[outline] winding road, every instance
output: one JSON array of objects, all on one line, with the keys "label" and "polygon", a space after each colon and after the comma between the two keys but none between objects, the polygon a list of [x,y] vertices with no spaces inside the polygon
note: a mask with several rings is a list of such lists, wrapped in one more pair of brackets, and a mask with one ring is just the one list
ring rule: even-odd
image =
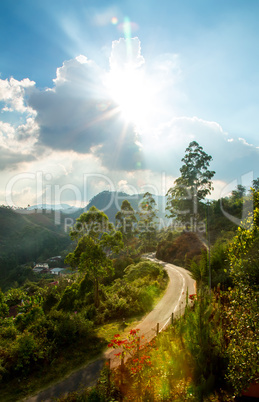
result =
[{"label": "winding road", "polygon": [[[156,335],[157,329],[157,324],[159,324],[159,331],[162,331],[166,326],[170,324],[173,312],[175,318],[183,314],[186,302],[186,293],[191,294],[196,293],[195,282],[191,277],[189,272],[183,268],[167,263],[161,261],[156,259],[153,253],[144,256],[146,258],[159,263],[163,265],[169,276],[169,284],[163,297],[156,306],[138,325],[140,335],[144,335],[144,341],[148,341]],[[111,358],[111,367],[115,367],[118,360],[113,358],[118,351],[113,350],[104,352],[104,357],[97,360],[87,366],[72,374],[70,376],[35,396],[22,400],[26,402],[53,401],[53,399],[58,397],[66,393],[78,390],[82,386],[92,386],[97,380],[100,372],[106,359]]]},{"label": "winding road", "polygon": [[[167,271],[169,278],[169,283],[163,297],[154,308],[137,326],[140,336],[144,336],[144,342],[151,340],[156,335],[157,330],[161,331],[172,322],[172,314],[174,314],[174,318],[177,318],[184,313],[186,302],[186,295],[196,293],[195,282],[190,276],[190,272],[183,268],[156,259],[153,253],[144,256],[149,260],[160,263]],[[111,368],[118,366],[118,359],[114,358],[115,353],[118,353],[118,350],[110,350],[105,353],[106,359],[111,358]]]}]

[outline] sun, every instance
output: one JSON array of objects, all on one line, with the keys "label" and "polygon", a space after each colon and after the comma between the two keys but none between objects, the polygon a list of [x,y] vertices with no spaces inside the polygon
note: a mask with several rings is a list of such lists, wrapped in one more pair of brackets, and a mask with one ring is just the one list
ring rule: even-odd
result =
[{"label": "sun", "polygon": [[144,70],[134,68],[134,67],[127,66],[126,68],[110,72],[107,78],[107,85],[110,95],[118,106],[120,112],[125,120],[134,124],[140,128],[146,125],[148,119],[152,112],[152,86],[145,74]]}]

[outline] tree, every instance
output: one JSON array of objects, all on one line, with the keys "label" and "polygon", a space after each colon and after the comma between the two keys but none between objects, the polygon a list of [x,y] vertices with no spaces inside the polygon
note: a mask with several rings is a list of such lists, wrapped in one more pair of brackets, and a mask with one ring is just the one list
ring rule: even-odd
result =
[{"label": "tree", "polygon": [[95,307],[99,307],[99,285],[100,279],[113,272],[113,267],[112,262],[109,257],[113,252],[118,252],[123,246],[122,236],[121,232],[115,230],[114,225],[111,224],[107,216],[104,212],[98,210],[96,207],[92,206],[88,212],[81,214],[70,234],[71,238],[78,241],[75,250],[67,256],[65,262],[70,264],[72,268],[78,267],[79,271],[88,273],[90,279],[94,285],[94,293]]},{"label": "tree", "polygon": [[253,180],[252,185],[252,186],[255,191],[259,191],[259,176],[258,178]]},{"label": "tree", "polygon": [[120,211],[117,212],[115,216],[116,222],[116,224],[118,228],[122,233],[123,237],[124,240],[128,241],[134,236],[135,232],[135,227],[137,222],[137,218],[136,217],[135,212],[130,203],[128,200],[124,200],[122,203]]},{"label": "tree", "polygon": [[240,185],[237,185],[236,189],[232,191],[232,198],[234,201],[242,199],[245,196],[246,192],[246,188],[242,185],[238,184]]},{"label": "tree", "polygon": [[248,216],[244,222],[242,222],[242,226],[238,227],[237,234],[233,239],[229,247],[229,258],[231,271],[230,272],[235,284],[238,285],[241,283],[245,284],[257,291],[259,288],[259,265],[258,263],[259,253],[259,192],[254,190],[250,196],[253,200],[254,210]]},{"label": "tree", "polygon": [[139,213],[140,218],[138,227],[140,231],[140,238],[144,241],[145,250],[147,245],[150,249],[152,247],[152,243],[154,243],[156,237],[157,225],[157,205],[152,195],[147,191],[143,196],[142,200],[140,204]]},{"label": "tree", "polygon": [[211,180],[215,173],[214,171],[209,170],[209,165],[212,157],[206,153],[200,145],[196,141],[192,141],[186,149],[185,155],[182,159],[183,165],[180,169],[181,176],[175,180],[175,186],[167,191],[167,210],[170,212],[169,217],[174,217],[185,225],[188,230],[190,226],[196,231],[197,229],[197,219],[203,208],[201,202],[211,191],[213,189]]},{"label": "tree", "polygon": [[259,192],[253,189],[252,193],[254,208],[242,226],[238,227],[237,233],[230,244],[229,247],[228,257],[230,262],[230,274],[233,280],[235,287],[228,293],[228,301],[225,316],[226,324],[227,356],[229,360],[226,376],[233,387],[236,396],[248,387],[250,383],[259,381],[258,357],[258,336],[259,332],[258,317],[259,263],[258,265],[259,251]]}]

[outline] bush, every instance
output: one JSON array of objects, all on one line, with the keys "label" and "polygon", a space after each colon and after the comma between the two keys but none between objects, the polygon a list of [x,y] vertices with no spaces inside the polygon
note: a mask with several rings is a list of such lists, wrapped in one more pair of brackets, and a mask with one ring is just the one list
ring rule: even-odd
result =
[{"label": "bush", "polygon": [[190,261],[194,259],[196,262],[200,259],[202,252],[205,248],[201,241],[195,233],[188,232],[182,234],[173,241],[168,241],[166,240],[162,241],[158,244],[156,256],[159,259],[188,268]]},{"label": "bush", "polygon": [[136,264],[132,264],[128,266],[125,270],[125,279],[132,282],[133,281],[139,278],[142,278],[148,276],[152,279],[156,279],[160,276],[163,277],[167,277],[167,273],[166,272],[160,264],[148,261],[143,261]]}]

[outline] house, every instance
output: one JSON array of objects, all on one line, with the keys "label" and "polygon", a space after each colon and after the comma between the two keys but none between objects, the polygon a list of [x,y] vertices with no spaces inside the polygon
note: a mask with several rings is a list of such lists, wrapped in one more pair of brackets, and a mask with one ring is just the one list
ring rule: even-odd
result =
[{"label": "house", "polygon": [[49,265],[46,263],[39,263],[35,265],[33,269],[33,272],[38,273],[49,273]]},{"label": "house", "polygon": [[60,275],[66,271],[66,269],[64,268],[52,268],[51,270],[50,268],[50,273],[56,275]]},{"label": "house", "polygon": [[47,260],[51,262],[56,262],[61,260],[63,258],[60,256],[53,256],[55,257],[51,257]]}]

